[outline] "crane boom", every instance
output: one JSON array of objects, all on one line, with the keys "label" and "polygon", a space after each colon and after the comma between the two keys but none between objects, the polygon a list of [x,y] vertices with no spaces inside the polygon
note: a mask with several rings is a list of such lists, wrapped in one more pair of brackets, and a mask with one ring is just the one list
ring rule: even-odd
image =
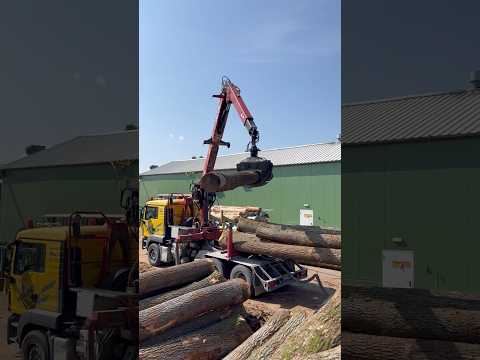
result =
[{"label": "crane boom", "polygon": [[[258,157],[258,151],[257,144],[259,140],[259,131],[253,119],[253,117],[240,94],[240,89],[226,77],[223,76],[220,94],[212,96],[219,99],[218,109],[211,137],[203,143],[209,145],[207,156],[204,163],[202,175],[206,175],[214,170],[219,148],[221,146],[230,147],[230,143],[222,140],[231,105],[232,103],[250,137],[249,145],[247,148],[250,153],[250,157],[237,164],[237,170],[241,171],[248,170],[252,170],[257,171],[261,179],[256,186],[260,186],[264,184],[272,178],[272,163],[268,160]],[[201,204],[202,223],[204,226],[208,224],[208,210],[214,200],[214,194],[208,192],[198,186],[193,190]]]}]

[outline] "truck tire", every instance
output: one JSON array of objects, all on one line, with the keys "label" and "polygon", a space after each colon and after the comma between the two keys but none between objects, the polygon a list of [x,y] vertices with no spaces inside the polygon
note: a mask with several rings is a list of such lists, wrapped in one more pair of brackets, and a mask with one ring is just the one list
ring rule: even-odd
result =
[{"label": "truck tire", "polygon": [[216,269],[221,275],[227,279],[228,278],[227,269],[227,268],[224,263],[220,260],[216,258],[206,257],[207,258],[213,261],[214,264]]},{"label": "truck tire", "polygon": [[34,330],[27,333],[22,342],[21,350],[22,350],[24,360],[49,360],[49,349],[47,337],[44,332],[38,330]]},{"label": "truck tire", "polygon": [[238,278],[242,279],[248,283],[252,298],[255,294],[253,284],[253,275],[251,270],[247,267],[243,265],[237,264],[232,269],[230,275],[230,279],[234,279]]},{"label": "truck tire", "polygon": [[148,250],[148,258],[150,265],[155,266],[160,266],[161,264],[160,250],[157,244],[155,243],[151,243],[148,247],[147,252]]}]

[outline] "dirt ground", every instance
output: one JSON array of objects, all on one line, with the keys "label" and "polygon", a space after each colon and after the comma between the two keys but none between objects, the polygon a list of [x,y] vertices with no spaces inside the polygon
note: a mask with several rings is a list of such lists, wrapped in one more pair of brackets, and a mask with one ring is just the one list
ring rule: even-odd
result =
[{"label": "dirt ground", "polygon": [[321,282],[327,293],[323,292],[317,281],[314,280],[308,283],[297,283],[286,286],[271,293],[261,295],[257,298],[247,300],[243,305],[248,313],[258,318],[267,318],[272,315],[279,309],[287,309],[291,311],[302,310],[308,313],[313,313],[323,305],[325,301],[341,284],[341,272],[337,271],[307,266],[308,278],[317,273]]},{"label": "dirt ground", "polygon": [[7,327],[7,321],[9,314],[7,309],[8,307],[8,300],[6,294],[0,294],[0,359],[5,360],[11,360],[15,359],[17,360],[22,358],[21,354],[17,352],[16,346],[12,345],[7,345],[6,341],[7,337],[6,331]]}]

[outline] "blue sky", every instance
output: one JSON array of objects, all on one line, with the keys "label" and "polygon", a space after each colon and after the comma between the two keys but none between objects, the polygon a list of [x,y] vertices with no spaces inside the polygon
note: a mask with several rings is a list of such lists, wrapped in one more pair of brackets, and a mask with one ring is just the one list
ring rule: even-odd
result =
[{"label": "blue sky", "polygon": [[[140,115],[140,172],[147,170],[151,164],[161,165],[173,160],[182,160],[206,154],[207,148],[202,141],[210,136],[217,110],[217,99],[210,97],[219,91],[222,74],[228,76],[241,90],[242,95],[253,116],[261,134],[260,149],[294,146],[335,140],[340,132],[340,48],[340,1],[325,0],[275,1],[241,1],[231,2],[183,0],[175,2],[171,1],[141,0],[140,5],[140,89],[139,93]],[[249,137],[232,106],[224,138],[232,144],[231,149],[221,148],[220,154],[237,153],[245,150]]]}]

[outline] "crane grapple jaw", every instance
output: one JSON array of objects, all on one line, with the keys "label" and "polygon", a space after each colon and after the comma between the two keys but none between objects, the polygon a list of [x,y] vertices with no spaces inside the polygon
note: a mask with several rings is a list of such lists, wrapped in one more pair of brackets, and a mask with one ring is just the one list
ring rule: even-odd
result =
[{"label": "crane grapple jaw", "polygon": [[273,177],[273,164],[271,161],[261,157],[254,157],[250,156],[236,165],[237,171],[256,171],[259,175],[259,180],[253,184],[246,186],[249,187],[257,187],[262,186],[269,182]]}]

